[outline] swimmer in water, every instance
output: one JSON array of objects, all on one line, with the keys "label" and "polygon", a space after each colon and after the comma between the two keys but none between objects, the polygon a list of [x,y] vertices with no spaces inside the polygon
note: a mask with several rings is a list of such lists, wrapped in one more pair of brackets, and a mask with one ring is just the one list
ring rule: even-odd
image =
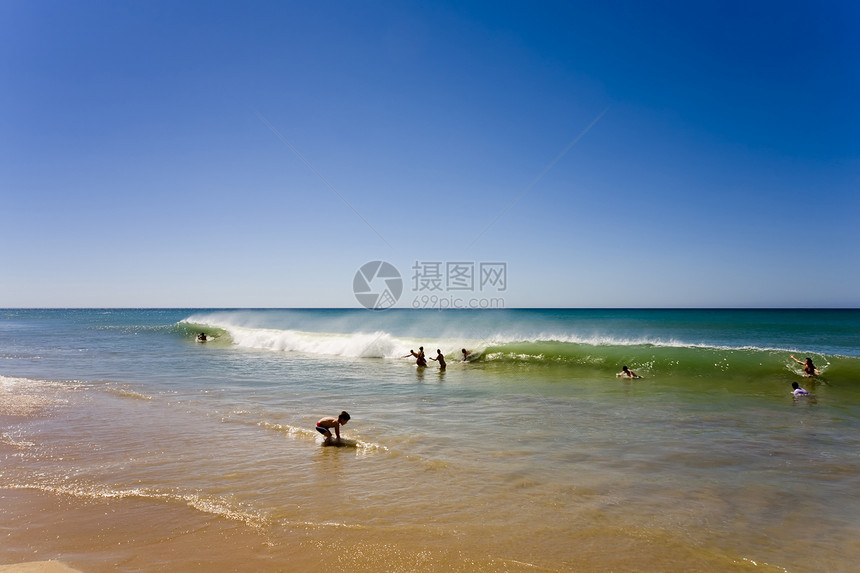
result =
[{"label": "swimmer in water", "polygon": [[793,355],[790,356],[794,361],[803,366],[803,369],[807,376],[812,377],[821,372],[816,369],[810,357],[806,358],[805,362],[799,360]]},{"label": "swimmer in water", "polygon": [[805,389],[801,388],[797,382],[792,382],[792,386],[793,390],[792,393],[794,397],[803,396],[808,396],[809,392]]},{"label": "swimmer in water", "polygon": [[641,378],[635,372],[631,370],[630,370],[626,365],[622,367],[622,372],[618,373],[617,376],[622,376],[633,379],[637,378]]}]

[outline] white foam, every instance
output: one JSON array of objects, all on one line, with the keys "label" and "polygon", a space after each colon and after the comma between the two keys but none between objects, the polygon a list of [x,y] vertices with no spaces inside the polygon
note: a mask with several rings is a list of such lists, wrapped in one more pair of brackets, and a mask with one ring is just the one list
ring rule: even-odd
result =
[{"label": "white foam", "polygon": [[289,351],[332,356],[372,358],[394,358],[400,351],[405,343],[394,338],[390,334],[383,332],[342,334],[334,333],[316,333],[291,330],[261,329],[222,325],[230,335],[234,343],[240,346],[278,351]]},{"label": "white foam", "polygon": [[113,488],[107,485],[34,482],[25,483],[4,485],[10,489],[26,489],[40,491],[57,495],[64,495],[76,498],[97,500],[139,498],[170,502],[178,502],[183,503],[196,510],[233,520],[241,521],[250,526],[259,528],[265,525],[267,521],[263,514],[246,508],[240,508],[220,497],[207,496],[197,493],[166,492],[144,487],[132,488]]},{"label": "white foam", "polygon": [[62,401],[55,389],[62,387],[57,383],[51,381],[14,377],[0,376],[0,415],[21,416],[31,416]]},{"label": "white foam", "polygon": [[[420,347],[445,349],[446,354],[455,353],[459,356],[460,347],[476,348],[474,341],[465,341],[461,339],[431,339],[421,340],[396,337],[385,331],[340,333],[303,331],[299,330],[250,327],[232,322],[231,317],[196,315],[182,322],[191,322],[221,329],[227,332],[234,344],[242,347],[284,352],[297,352],[309,354],[355,358],[374,358],[399,359],[410,351]],[[426,351],[427,356],[431,355],[431,351]]]},{"label": "white foam", "polygon": [[783,351],[787,349],[741,345],[728,346],[654,337],[623,337],[600,334],[585,334],[550,332],[496,332],[480,339],[460,337],[449,331],[444,338],[426,339],[397,337],[386,331],[362,332],[313,332],[291,329],[261,328],[248,324],[252,317],[244,313],[199,314],[191,317],[182,322],[192,322],[225,330],[237,346],[287,352],[298,352],[310,354],[351,358],[373,358],[400,359],[411,350],[424,345],[427,356],[434,356],[433,349],[440,348],[449,359],[460,359],[460,348],[467,348],[477,357],[488,348],[522,344],[542,344],[549,343],[572,344],[599,347],[626,347],[643,346],[726,350]]},{"label": "white foam", "polygon": [[620,347],[633,346],[646,346],[676,348],[688,348],[722,350],[781,351],[797,351],[790,348],[785,348],[766,346],[742,345],[733,346],[699,342],[701,343],[690,342],[674,339],[643,337],[632,338],[603,335],[582,335],[572,334],[542,333],[535,335],[520,336],[515,334],[496,334],[489,338],[487,344],[491,346],[501,346],[509,344],[550,343],[564,343],[591,346],[616,346]]}]

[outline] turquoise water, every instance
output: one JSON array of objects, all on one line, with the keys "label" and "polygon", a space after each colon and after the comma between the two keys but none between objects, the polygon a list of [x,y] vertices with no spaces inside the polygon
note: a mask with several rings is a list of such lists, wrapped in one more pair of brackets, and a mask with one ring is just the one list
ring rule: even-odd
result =
[{"label": "turquoise water", "polygon": [[[124,504],[130,497],[157,507],[174,504],[264,535],[269,570],[280,570],[298,554],[358,570],[551,570],[850,571],[858,555],[858,436],[860,405],[860,310],[490,310],[486,311],[244,310],[105,310],[0,310],[0,419],[3,423],[1,492],[31,492],[86,504]],[[317,419],[346,409],[353,418],[343,429],[353,448],[324,448],[312,427]],[[418,368],[405,355],[421,346],[434,358],[438,348],[447,357],[448,369]],[[804,377],[790,355],[811,357],[822,374],[813,380]],[[93,571],[103,548],[93,542],[77,559]],[[338,531],[337,540],[295,542],[329,526]],[[794,400],[789,386],[796,380],[813,395]],[[624,364],[643,377],[632,381],[615,376]],[[21,551],[13,544],[0,552],[9,561]],[[211,337],[204,345],[194,340],[201,330]],[[460,361],[462,347],[471,351],[470,362]]]}]

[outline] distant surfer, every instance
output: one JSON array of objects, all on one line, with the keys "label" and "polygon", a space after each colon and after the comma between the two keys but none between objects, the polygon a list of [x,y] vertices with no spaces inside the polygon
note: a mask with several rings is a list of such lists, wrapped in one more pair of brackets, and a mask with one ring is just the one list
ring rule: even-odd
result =
[{"label": "distant surfer", "polygon": [[805,362],[799,360],[793,355],[790,356],[794,361],[803,366],[803,369],[807,376],[812,377],[821,372],[816,369],[810,357],[806,357]]},{"label": "distant surfer", "polygon": [[808,396],[809,392],[805,389],[801,388],[797,382],[792,382],[792,386],[793,390],[792,393],[794,397],[803,396]]},{"label": "distant surfer", "polygon": [[422,367],[426,367],[427,365],[425,355],[424,356],[423,346],[419,348],[419,352],[416,353],[415,351],[410,349],[410,353],[403,357],[416,357],[416,365]]},{"label": "distant surfer", "polygon": [[207,335],[203,332],[201,332],[197,337],[197,341],[200,342],[206,342],[207,340]]},{"label": "distant surfer", "polygon": [[444,357],[444,355],[442,354],[440,349],[437,349],[437,357],[435,358],[431,357],[431,359],[438,362],[441,370],[443,371],[446,370],[446,363]]},{"label": "distant surfer", "polygon": [[642,378],[633,371],[628,368],[628,366],[624,365],[621,372],[616,375],[626,377],[632,379]]},{"label": "distant surfer", "polygon": [[471,352],[464,348],[461,350],[463,357],[462,361],[464,362],[468,362],[470,360],[471,356]]},{"label": "distant surfer", "polygon": [[340,443],[341,439],[339,430],[340,426],[345,425],[350,420],[350,416],[346,411],[342,411],[337,418],[333,417],[325,417],[319,420],[316,425],[316,430],[325,436],[325,443],[330,443],[332,436],[330,429],[334,428],[337,443]]}]

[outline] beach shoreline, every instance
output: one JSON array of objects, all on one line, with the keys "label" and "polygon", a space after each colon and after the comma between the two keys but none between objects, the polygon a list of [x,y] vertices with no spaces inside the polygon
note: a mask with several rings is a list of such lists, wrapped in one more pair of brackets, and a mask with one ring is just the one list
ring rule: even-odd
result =
[{"label": "beach shoreline", "polygon": [[[858,358],[815,360],[823,376],[802,382],[814,396],[794,400],[790,381],[802,379],[787,354],[769,348],[795,331],[796,313],[777,313],[788,324],[763,331],[759,322],[739,334],[754,341],[753,348],[715,345],[713,320],[678,326],[674,313],[648,315],[651,320],[663,318],[661,338],[706,338],[707,347],[659,347],[640,344],[640,314],[620,312],[583,324],[590,314],[550,311],[508,313],[501,327],[496,314],[475,314],[469,328],[483,320],[488,331],[506,328],[512,340],[552,322],[572,340],[602,327],[613,346],[578,342],[516,343],[471,363],[450,362],[445,373],[396,358],[330,355],[331,344],[318,351],[195,343],[196,330],[180,322],[189,314],[142,311],[18,311],[2,326],[11,333],[0,375],[0,528],[4,533],[0,562],[10,564],[55,561],[86,573],[116,571],[300,571],[334,568],[357,572],[412,571],[656,571],[838,573],[852,571],[858,532],[853,494],[859,391],[851,382]],[[349,340],[368,324],[346,328],[356,313],[256,311],[242,315],[266,340],[295,339],[294,321],[327,333],[343,321],[337,340]],[[343,436],[363,447],[324,448],[314,423],[343,409],[353,414]],[[373,330],[393,333],[444,327],[443,315],[387,314]],[[730,312],[718,314],[724,339],[747,324]],[[646,377],[628,381],[614,376],[623,363]],[[818,322],[821,313],[799,318]]]},{"label": "beach shoreline", "polygon": [[[776,572],[785,568],[726,554],[715,546],[703,545],[659,528],[612,525],[612,505],[593,513],[593,519],[560,528],[549,522],[534,526],[531,548],[521,533],[514,533],[490,516],[491,497],[455,511],[487,513],[489,521],[480,525],[463,522],[456,532],[438,523],[441,514],[427,513],[424,519],[409,519],[394,528],[330,515],[329,519],[301,524],[283,520],[269,513],[256,520],[228,511],[204,511],[180,497],[153,495],[143,490],[105,490],[84,486],[81,479],[67,486],[34,482],[31,487],[0,488],[4,511],[0,515],[0,526],[8,532],[0,557],[17,573],[106,572],[120,569],[145,571],[180,570],[192,573],[217,570],[266,572],[315,570],[335,565],[359,572],[411,570],[427,572],[501,570],[517,573],[539,570],[604,572],[642,568],[665,571]],[[31,414],[29,421],[68,426],[83,410],[96,410],[106,422],[122,413],[113,411],[118,397],[109,392],[98,403],[68,404],[52,411],[42,410]],[[305,503],[320,503],[335,490],[318,487],[318,492],[306,498]],[[571,488],[568,495],[588,500],[596,495],[583,486]],[[329,462],[343,463],[343,452],[320,447]],[[526,493],[537,485],[525,477],[512,486]],[[430,469],[432,475],[445,476],[444,468]],[[494,539],[494,532],[504,532],[510,539]],[[576,545],[563,550],[567,539],[576,539]],[[148,401],[130,400],[131,404],[146,406]],[[34,441],[47,435],[29,434]],[[831,571],[840,571],[837,561]]]}]

